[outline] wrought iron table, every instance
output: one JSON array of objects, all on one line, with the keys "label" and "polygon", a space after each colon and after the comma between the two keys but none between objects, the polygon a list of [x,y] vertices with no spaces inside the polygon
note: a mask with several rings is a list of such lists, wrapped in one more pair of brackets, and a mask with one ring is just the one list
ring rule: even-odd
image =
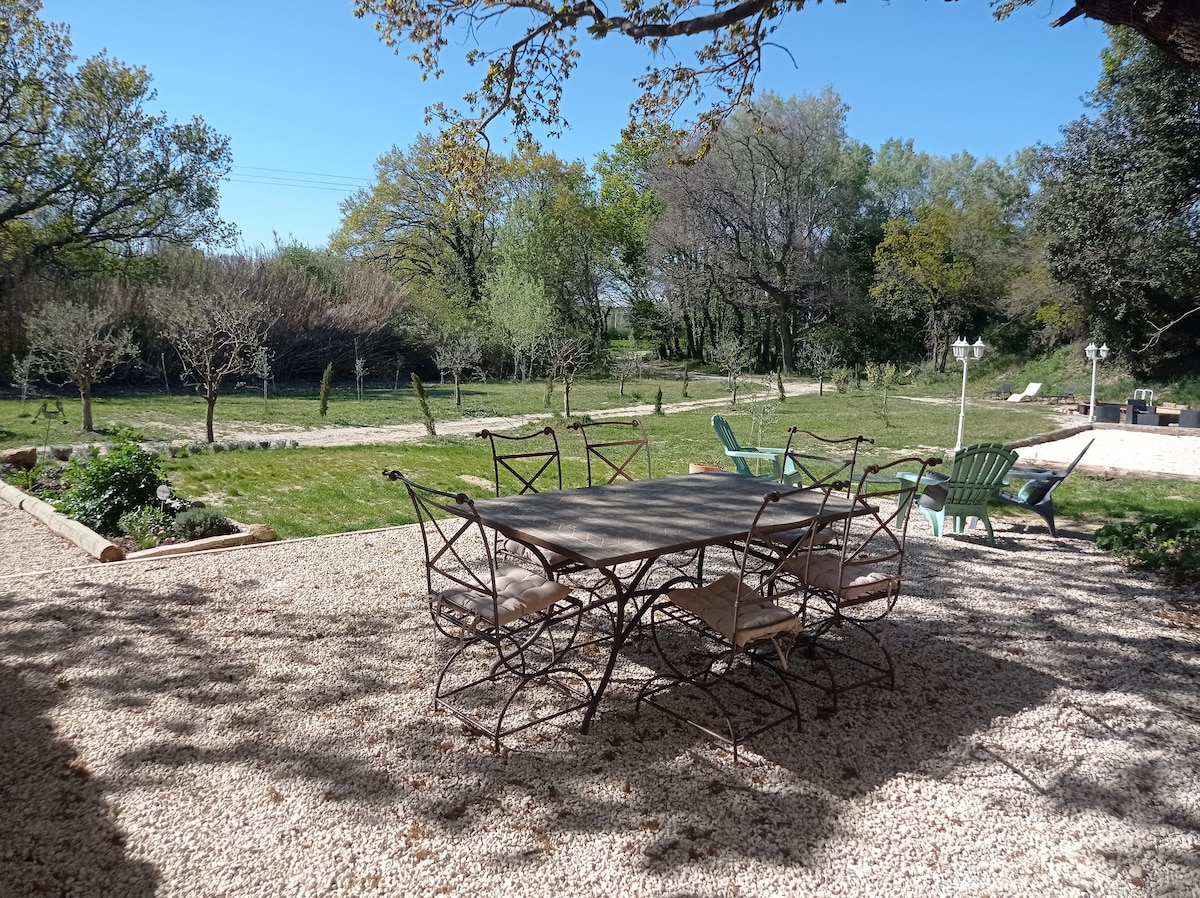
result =
[{"label": "wrought iron table", "polygon": [[[595,696],[581,727],[586,732],[615,667],[618,655],[645,607],[629,612],[636,599],[653,591],[642,588],[647,574],[663,556],[727,544],[744,538],[765,496],[788,487],[724,471],[663,477],[591,487],[478,500],[473,505],[483,524],[508,537],[561,555],[601,574],[612,588],[603,602],[615,604],[613,639],[606,667],[595,689]],[[762,533],[833,522],[869,510],[845,496],[831,496],[821,511],[821,497],[813,496],[811,513],[803,517],[803,507],[792,506],[791,514],[771,516],[769,510],[759,522]],[[633,564],[630,569],[618,572],[618,566]]]}]

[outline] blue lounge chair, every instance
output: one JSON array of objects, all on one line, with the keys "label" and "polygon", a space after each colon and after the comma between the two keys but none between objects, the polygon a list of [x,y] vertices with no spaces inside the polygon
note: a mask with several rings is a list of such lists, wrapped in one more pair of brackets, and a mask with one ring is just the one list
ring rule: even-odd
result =
[{"label": "blue lounge chair", "polygon": [[1032,511],[1041,516],[1046,523],[1051,536],[1057,536],[1056,532],[1052,494],[1071,472],[1095,440],[1090,440],[1063,472],[1051,472],[1031,478],[1015,494],[1002,490],[997,493],[996,498],[1004,504]]}]

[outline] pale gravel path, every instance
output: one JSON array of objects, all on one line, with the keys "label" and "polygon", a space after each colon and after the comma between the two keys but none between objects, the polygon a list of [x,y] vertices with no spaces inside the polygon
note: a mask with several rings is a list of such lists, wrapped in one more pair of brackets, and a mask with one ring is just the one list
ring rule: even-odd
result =
[{"label": "pale gravel path", "polygon": [[[334,446],[387,444],[416,441],[427,437],[423,423],[400,425],[327,427],[297,430],[280,429],[267,432],[233,432],[220,438],[231,440],[294,440],[304,446]],[[525,425],[551,421],[556,417],[554,412],[532,414],[470,418],[435,422],[435,430],[442,436],[474,434],[484,429],[504,431]],[[649,417],[656,411],[653,403],[642,403],[623,407],[592,412],[594,416],[609,418]],[[667,414],[704,408],[729,409],[728,398],[663,403],[663,412]],[[798,383],[787,386],[791,394],[817,392],[818,385]]]},{"label": "pale gravel path", "polygon": [[[1077,470],[1086,474],[1127,476],[1129,472],[1134,471],[1161,476],[1200,480],[1200,430],[1099,425],[1066,438],[1019,448],[1019,464],[1046,465],[1061,469],[1071,462],[1090,441],[1094,441],[1079,463]],[[1064,416],[1063,421],[1068,426],[1076,425],[1077,419]]]},{"label": "pale gravel path", "polygon": [[[533,896],[1093,896],[1200,895],[1200,711],[1196,636],[1159,619],[1163,590],[1115,565],[1078,532],[1052,541],[1041,527],[1001,524],[995,550],[975,535],[933,541],[921,521],[912,538],[911,596],[902,603],[888,642],[900,663],[898,689],[850,693],[837,716],[753,740],[744,766],[651,711],[631,717],[628,685],[614,686],[589,736],[549,724],[505,763],[430,707],[419,547],[412,527],[285,542],[250,549],[0,578],[0,897],[67,895],[77,898],[476,895]],[[79,561],[69,548],[11,544],[5,570],[55,567]],[[0,534],[11,535],[13,510],[0,505]],[[646,671],[631,659],[618,674],[633,681]]]}]

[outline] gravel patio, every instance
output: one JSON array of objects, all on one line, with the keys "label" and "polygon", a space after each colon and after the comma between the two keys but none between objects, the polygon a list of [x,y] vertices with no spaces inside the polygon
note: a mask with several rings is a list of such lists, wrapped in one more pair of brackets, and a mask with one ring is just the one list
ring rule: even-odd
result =
[{"label": "gravel patio", "polygon": [[153,561],[100,565],[1,506],[0,537],[8,548],[0,572],[0,890],[2,896],[151,896],[570,895],[577,896],[988,895],[1200,895],[1200,791],[1197,632],[1172,622],[1167,592],[1110,562],[1084,534],[1066,529],[1057,541],[1032,524],[997,521],[997,549],[977,534],[934,541],[921,521],[910,536],[910,589],[888,638],[899,668],[897,689],[849,692],[831,719],[806,718],[801,734],[779,728],[751,742],[739,767],[721,749],[650,710],[634,716],[628,696],[644,670],[629,660],[586,737],[573,724],[543,726],[505,760],[448,717],[430,713],[419,539],[411,527],[335,536]]}]

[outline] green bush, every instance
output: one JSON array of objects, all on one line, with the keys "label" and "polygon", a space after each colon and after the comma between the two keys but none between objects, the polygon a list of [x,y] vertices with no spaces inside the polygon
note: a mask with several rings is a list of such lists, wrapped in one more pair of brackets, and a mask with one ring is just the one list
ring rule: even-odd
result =
[{"label": "green bush", "polygon": [[172,529],[172,520],[161,508],[154,506],[145,506],[139,509],[124,513],[117,522],[121,532],[137,541],[142,548],[150,548],[156,546]]},{"label": "green bush", "polygon": [[1170,584],[1179,585],[1200,580],[1200,520],[1167,513],[1158,513],[1144,516],[1137,522],[1114,523],[1103,526],[1097,531],[1095,539],[1097,546],[1113,553],[1133,567],[1158,573]]},{"label": "green bush", "polygon": [[185,511],[176,516],[174,523],[174,534],[185,540],[191,540],[234,533],[236,529],[232,522],[222,514],[214,509],[206,508],[193,508]]},{"label": "green bush", "polygon": [[422,381],[414,371],[411,376],[411,380],[421,411],[426,431],[429,436],[436,436],[436,428],[433,414],[429,404],[426,390]]},{"label": "green bush", "polygon": [[323,371],[319,392],[319,413],[322,418],[327,416],[331,387],[331,382],[333,371],[332,363],[329,363]]},{"label": "green bush", "polygon": [[157,487],[167,482],[161,472],[158,456],[142,449],[134,443],[120,442],[102,455],[96,447],[91,447],[86,455],[74,457],[63,471],[62,480],[65,488],[56,505],[58,511],[100,533],[111,535],[119,532],[119,520],[124,514],[155,503]]}]

